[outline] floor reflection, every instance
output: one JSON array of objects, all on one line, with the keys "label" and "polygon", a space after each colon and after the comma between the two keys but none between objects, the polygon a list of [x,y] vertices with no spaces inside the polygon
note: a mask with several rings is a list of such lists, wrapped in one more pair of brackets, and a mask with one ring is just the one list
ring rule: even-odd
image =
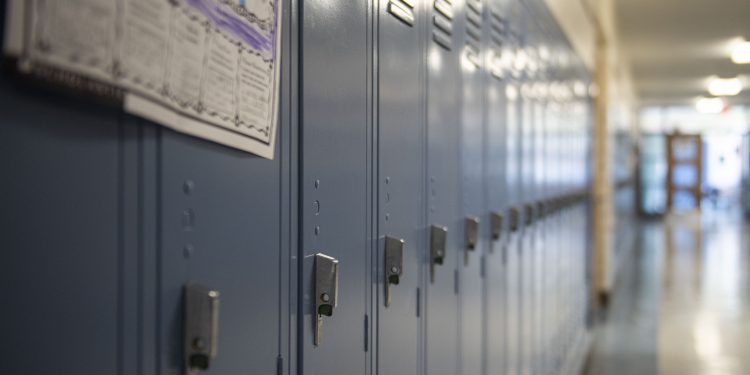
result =
[{"label": "floor reflection", "polygon": [[729,211],[706,211],[701,215],[686,215],[670,218],[662,222],[645,224],[641,230],[640,247],[634,250],[631,262],[623,266],[607,315],[597,328],[595,342],[587,373],[593,375],[647,374],[714,375],[750,374],[750,298],[748,294],[750,282],[750,259],[747,252],[747,224],[743,223],[740,213]]}]

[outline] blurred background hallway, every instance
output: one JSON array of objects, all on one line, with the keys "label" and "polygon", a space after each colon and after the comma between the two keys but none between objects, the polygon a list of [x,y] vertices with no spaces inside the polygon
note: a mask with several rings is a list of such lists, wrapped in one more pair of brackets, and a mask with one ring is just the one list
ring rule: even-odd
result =
[{"label": "blurred background hallway", "polygon": [[640,225],[638,243],[632,257],[623,267],[609,307],[595,331],[595,340],[587,374],[625,375],[630,374],[750,374],[750,313],[748,293],[750,285],[747,225],[736,206],[704,209],[702,215],[691,214],[670,217],[662,221],[645,222]]}]

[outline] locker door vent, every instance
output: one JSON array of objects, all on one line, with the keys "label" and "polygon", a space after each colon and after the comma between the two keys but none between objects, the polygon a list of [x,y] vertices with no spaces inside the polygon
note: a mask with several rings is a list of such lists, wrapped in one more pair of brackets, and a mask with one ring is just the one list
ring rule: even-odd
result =
[{"label": "locker door vent", "polygon": [[453,16],[454,18],[452,0],[434,0],[433,31],[433,41],[446,50],[452,50],[452,43],[451,39],[453,28]]},{"label": "locker door vent", "polygon": [[490,15],[489,48],[491,52],[491,56],[488,62],[488,69],[491,75],[495,78],[501,80],[506,76],[503,67],[503,37],[506,31],[506,22],[501,15],[500,11],[494,8],[490,8]]},{"label": "locker door vent", "polygon": [[415,19],[414,16],[414,0],[390,0],[387,8],[387,12],[408,26],[413,27]]},{"label": "locker door vent", "polygon": [[490,14],[491,14],[490,23],[491,30],[490,31],[490,38],[493,45],[498,47],[502,46],[503,36],[506,30],[506,21],[502,16],[499,10],[491,7]]},{"label": "locker door vent", "polygon": [[479,59],[481,47],[482,25],[482,5],[481,0],[467,0],[466,23],[466,52],[468,60],[472,62],[475,66],[479,66]]}]

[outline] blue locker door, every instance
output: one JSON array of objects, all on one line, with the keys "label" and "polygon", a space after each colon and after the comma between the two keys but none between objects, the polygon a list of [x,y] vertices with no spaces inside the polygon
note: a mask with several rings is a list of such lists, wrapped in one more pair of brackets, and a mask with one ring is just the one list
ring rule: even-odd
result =
[{"label": "blue locker door", "polygon": [[[424,151],[425,128],[424,113],[423,58],[422,47],[424,7],[411,7],[407,1],[393,0],[379,0],[378,55],[377,116],[378,120],[377,219],[377,262],[375,266],[377,325],[377,373],[385,375],[394,374],[417,375],[421,368],[419,350],[421,329],[418,309],[423,250],[425,246]],[[398,280],[387,280],[386,275],[394,266],[385,264],[386,236],[403,242],[403,262]]]},{"label": "blue locker door", "polygon": [[[510,74],[506,88],[506,158],[506,177],[505,175],[508,210],[509,234],[507,238],[506,249],[507,261],[506,265],[507,275],[507,284],[506,299],[508,308],[506,352],[506,358],[508,374],[520,374],[521,359],[521,326],[522,322],[521,309],[521,234],[523,222],[522,217],[522,202],[520,198],[520,159],[521,155],[520,138],[520,109],[518,72],[515,66],[517,51],[517,28],[513,27],[510,32],[511,38],[506,49],[508,57],[508,67]],[[514,18],[508,18],[513,22]]]},{"label": "blue locker door", "polygon": [[[535,243],[535,254],[534,267],[536,271],[534,292],[535,300],[535,352],[537,356],[536,365],[538,373],[546,373],[546,367],[545,363],[547,354],[544,349],[544,312],[546,308],[545,303],[544,288],[546,275],[544,265],[544,260],[547,255],[546,250],[547,244],[546,237],[548,229],[547,221],[543,214],[542,202],[546,199],[546,184],[544,172],[545,160],[545,133],[546,119],[545,112],[546,103],[541,91],[541,86],[544,80],[543,62],[537,51],[536,56],[538,67],[533,89],[535,98],[535,133],[534,140],[536,199],[537,217]],[[541,44],[537,44],[536,50],[539,51]]]},{"label": "blue locker door", "polygon": [[534,326],[534,310],[533,305],[534,275],[533,262],[535,249],[534,244],[535,223],[533,211],[534,205],[534,154],[533,150],[534,124],[532,85],[529,66],[531,57],[530,53],[531,39],[529,32],[531,28],[529,15],[527,10],[524,6],[521,12],[522,26],[521,46],[519,52],[521,57],[519,67],[522,71],[520,89],[521,117],[520,134],[521,152],[520,169],[520,192],[519,196],[523,205],[523,225],[521,245],[521,269],[522,341],[522,356],[521,373],[525,375],[533,374]]},{"label": "blue locker door", "polygon": [[240,372],[275,375],[279,350],[279,331],[282,296],[280,272],[283,256],[280,240],[280,156],[278,147],[274,160],[269,160],[168,130],[160,130],[159,153],[148,161],[160,164],[161,240],[160,258],[161,272],[161,334],[164,350],[162,362],[164,374],[182,374],[184,370],[182,316],[183,286],[188,282],[201,284],[220,292],[218,354],[205,374],[228,374]]},{"label": "blue locker door", "polygon": [[[552,329],[550,343],[553,352],[552,364],[553,368],[561,367],[561,356],[562,348],[560,340],[562,325],[561,319],[562,313],[561,307],[562,299],[560,288],[561,283],[562,245],[563,222],[561,218],[561,210],[557,206],[551,218],[553,224],[551,256],[550,261],[553,266],[551,274],[551,299],[554,306],[550,309]],[[553,46],[553,57],[554,74],[552,83],[550,87],[550,95],[553,101],[551,109],[552,140],[551,155],[550,171],[554,182],[554,197],[559,198],[564,192],[562,180],[564,175],[564,168],[562,148],[562,116],[561,105],[558,90],[561,70],[558,57],[562,48],[558,41]],[[555,205],[559,204],[559,200]]]},{"label": "blue locker door", "polygon": [[507,107],[506,164],[506,178],[509,213],[509,221],[511,226],[507,244],[507,301],[510,313],[507,324],[508,330],[507,359],[508,373],[518,375],[522,373],[523,367],[523,323],[525,319],[523,315],[522,254],[522,244],[524,228],[522,179],[523,165],[522,103],[521,96],[521,88],[523,73],[523,60],[521,54],[521,42],[523,27],[520,2],[514,0],[508,8],[509,27],[507,48],[509,57],[506,63],[510,73],[508,83],[506,87]]},{"label": "blue locker door", "polygon": [[[461,10],[455,7],[455,2],[440,0],[429,0],[430,13],[428,30],[427,63],[427,162],[428,226],[438,226],[447,228],[445,254],[442,264],[435,264],[426,278],[427,282],[425,306],[426,332],[425,344],[426,352],[426,373],[433,375],[453,375],[458,372],[459,346],[457,282],[459,261],[463,262],[463,220],[461,216],[460,193],[460,165],[461,110],[459,106],[461,99],[459,57],[463,39],[455,24],[462,16]],[[432,243],[428,243],[428,255]]]},{"label": "blue locker door", "polygon": [[[527,174],[522,179],[522,191],[524,212],[523,216],[524,224],[521,236],[521,260],[521,295],[522,321],[521,325],[522,357],[522,374],[532,374],[532,361],[534,346],[533,342],[534,310],[533,305],[534,271],[533,267],[535,226],[529,206],[533,204],[529,199],[528,189],[532,188]],[[531,135],[531,131],[524,131],[522,137],[525,150],[523,156],[522,169],[527,169],[531,167],[528,162],[532,157],[528,149]],[[524,101],[522,113],[522,128],[530,128],[529,100],[521,99]]]},{"label": "blue locker door", "polygon": [[461,345],[460,374],[473,375],[482,373],[482,339],[483,335],[482,292],[482,262],[488,237],[489,217],[484,200],[484,151],[483,107],[484,103],[484,72],[481,67],[482,45],[482,32],[484,7],[480,0],[467,0],[461,21],[465,30],[461,52],[462,98],[462,134],[461,138],[462,164],[462,196],[463,216],[468,223],[472,220],[479,219],[479,226],[476,238],[472,238],[471,230],[467,228],[466,237],[462,246],[463,258],[460,270],[459,293]]},{"label": "blue locker door", "polygon": [[546,356],[543,343],[544,303],[543,293],[544,289],[544,273],[543,262],[545,254],[545,235],[547,230],[546,221],[543,215],[543,209],[540,205],[546,197],[546,190],[544,178],[544,152],[545,118],[544,114],[545,102],[542,91],[545,72],[544,62],[541,55],[541,48],[546,41],[539,24],[545,20],[539,7],[530,7],[532,17],[536,22],[532,23],[530,34],[533,38],[530,46],[531,74],[531,86],[533,121],[533,129],[532,152],[534,156],[533,165],[533,202],[535,213],[532,267],[534,276],[532,294],[534,326],[532,330],[533,334],[533,348],[532,355],[533,373],[545,373],[545,367],[544,363]]},{"label": "blue locker door", "polygon": [[[369,289],[369,247],[371,243],[370,220],[371,130],[369,104],[371,44],[369,37],[371,10],[366,2],[345,0],[300,2],[300,122],[299,188],[300,192],[300,250],[301,274],[299,340],[300,373],[307,375],[321,374],[367,374],[369,340],[368,313]],[[316,295],[315,256],[318,252],[338,260],[338,292],[331,296]],[[321,315],[320,343],[316,345],[315,340],[318,311],[315,306],[318,299],[331,301],[332,296],[337,304],[330,316]]]},{"label": "blue locker door", "polygon": [[506,229],[508,220],[506,212],[505,153],[506,98],[504,79],[508,77],[502,65],[505,26],[507,25],[507,10],[502,1],[489,2],[488,24],[484,30],[489,34],[488,49],[485,55],[486,76],[485,135],[485,148],[486,204],[491,213],[501,216],[500,232],[494,232],[495,228],[491,228],[490,241],[487,246],[485,282],[484,286],[485,300],[485,370],[484,374],[489,375],[506,373],[505,365],[507,336],[506,323],[508,306],[506,302],[506,257],[503,243],[508,234]]},{"label": "blue locker door", "polygon": [[553,293],[551,289],[554,267],[552,260],[554,247],[556,243],[553,238],[554,226],[549,204],[551,199],[554,195],[553,190],[553,183],[551,166],[553,161],[550,156],[552,148],[552,124],[553,118],[551,114],[552,102],[549,95],[549,84],[552,78],[549,47],[552,42],[549,34],[540,48],[540,56],[544,63],[544,74],[541,82],[543,106],[542,112],[543,124],[542,148],[539,155],[543,161],[540,172],[543,183],[543,207],[545,211],[544,222],[544,230],[542,236],[544,243],[541,262],[542,276],[540,296],[541,333],[540,342],[544,355],[543,360],[543,373],[550,373],[555,368],[552,364],[553,349],[550,344],[550,337],[553,305],[552,301]]},{"label": "blue locker door", "polygon": [[117,111],[92,108],[86,101],[69,99],[20,86],[3,75],[0,79],[0,128],[0,169],[3,175],[0,187],[3,260],[0,280],[7,297],[2,314],[4,323],[0,372],[8,374],[48,374],[60,372],[82,374],[113,374],[122,370],[117,361],[120,347],[130,333],[118,331],[118,317],[121,312],[135,313],[122,304],[118,294],[123,273],[119,260],[125,250],[118,231],[121,215],[118,198],[129,196],[120,190],[120,117]]}]

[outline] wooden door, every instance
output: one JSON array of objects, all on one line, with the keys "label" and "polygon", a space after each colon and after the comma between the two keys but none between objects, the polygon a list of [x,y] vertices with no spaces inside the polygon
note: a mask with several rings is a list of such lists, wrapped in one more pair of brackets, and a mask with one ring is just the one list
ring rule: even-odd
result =
[{"label": "wooden door", "polygon": [[670,212],[687,208],[684,203],[686,197],[691,197],[692,201],[692,208],[696,210],[700,210],[702,193],[701,187],[702,177],[702,140],[700,135],[688,135],[675,133],[667,136],[667,146],[668,168],[666,183],[667,199],[667,211]]}]

